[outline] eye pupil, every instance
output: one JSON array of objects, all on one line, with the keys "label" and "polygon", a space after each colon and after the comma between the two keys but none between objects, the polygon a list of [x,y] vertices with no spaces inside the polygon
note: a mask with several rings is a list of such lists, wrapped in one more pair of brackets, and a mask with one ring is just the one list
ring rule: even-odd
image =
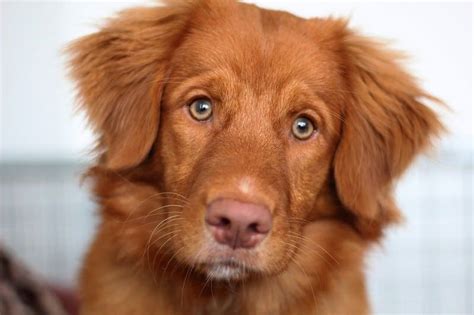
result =
[{"label": "eye pupil", "polygon": [[208,103],[202,101],[198,101],[197,110],[198,112],[202,113],[208,110],[209,110],[210,107]]},{"label": "eye pupil", "polygon": [[306,121],[300,120],[298,121],[297,122],[297,126],[299,130],[303,132],[307,130],[308,129],[308,125]]}]

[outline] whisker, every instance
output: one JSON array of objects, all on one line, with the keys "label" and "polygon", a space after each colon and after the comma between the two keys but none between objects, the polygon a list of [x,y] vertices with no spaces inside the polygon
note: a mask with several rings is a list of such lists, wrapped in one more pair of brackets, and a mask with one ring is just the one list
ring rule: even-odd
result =
[{"label": "whisker", "polygon": [[[307,280],[311,289],[312,294],[315,306],[317,303],[315,292],[312,283],[311,279],[305,270],[295,258],[294,256],[290,256],[291,261],[304,273],[305,277]],[[293,244],[280,240],[279,241],[284,244],[296,247],[298,247],[294,244]]]},{"label": "whisker", "polygon": [[209,282],[210,280],[211,282],[211,278],[207,273],[206,276],[206,280],[199,294],[199,297],[203,295],[202,294],[204,291],[206,287]]},{"label": "whisker", "polygon": [[[173,221],[175,219],[180,219],[180,216],[178,215],[172,215],[159,223],[153,230],[151,233],[146,245],[145,248],[144,254],[147,253],[149,253],[149,250],[151,245],[151,241],[154,235],[157,231],[159,231],[160,226],[162,226],[167,222]],[[147,254],[147,260],[149,260],[149,256]]]},{"label": "whisker", "polygon": [[[135,229],[136,228],[141,227],[148,225],[154,224],[154,225],[158,224],[162,222],[162,220],[158,219],[152,219],[154,220],[149,220],[146,222],[145,222],[138,224],[134,224]],[[170,214],[175,215],[175,214],[180,215],[183,213],[179,212],[169,212],[166,214]],[[154,217],[158,215],[159,214],[154,214],[149,217]],[[132,222],[140,219],[138,218],[135,219],[128,222]],[[145,216],[145,215],[141,217],[139,217],[143,219]],[[123,231],[123,228],[122,229]]]},{"label": "whisker", "polygon": [[[183,248],[179,248],[174,254],[170,256],[167,262],[166,266],[160,273],[163,275],[167,276],[168,278],[172,278],[173,275],[176,270],[179,266],[180,265],[176,264],[175,265],[172,273],[168,275],[166,272],[168,268],[169,264],[177,254],[183,250]],[[153,260],[153,264],[155,264],[156,259],[159,254],[159,252],[157,252],[154,256]],[[157,266],[160,266],[161,268],[161,260],[163,259],[163,255],[162,255],[159,260],[157,264]],[[175,235],[170,238],[173,238],[177,235]]]},{"label": "whisker", "polygon": [[[163,209],[170,208],[178,208],[182,209],[186,208],[185,206],[174,204],[170,204],[162,206],[161,206],[152,210],[151,209],[147,215],[150,215],[159,211]],[[175,212],[181,212],[179,211],[175,210],[177,211]]]},{"label": "whisker", "polygon": [[315,307],[317,306],[317,301],[314,289],[312,283],[311,279],[308,275],[304,269],[297,261],[294,257],[291,257],[291,259],[300,270],[305,274],[306,278],[307,279],[311,289],[312,294]]},{"label": "whisker", "polygon": [[[338,260],[332,255],[330,254],[328,250],[327,250],[322,246],[314,241],[303,235],[295,234],[295,233],[290,231],[288,234],[294,238],[296,238],[302,241],[304,241],[298,244],[303,244],[309,249],[316,250],[313,248],[309,247],[309,245],[313,245],[317,247],[322,251],[337,264],[339,265],[340,264]],[[306,243],[310,242],[309,243],[311,244],[305,244]]]},{"label": "whisker", "polygon": [[[142,200],[136,205],[132,211],[130,211],[127,217],[124,221],[123,224],[127,223],[134,212],[139,209],[141,205],[142,205],[147,201],[153,198],[157,198],[158,197],[163,198],[167,198],[166,195],[171,194],[175,196],[178,196],[184,199],[179,199],[175,197],[172,198],[176,200],[183,201],[186,205],[190,203],[189,202],[186,197],[180,194],[173,192],[158,192],[160,193],[151,194],[153,195],[149,196],[143,200]],[[121,178],[129,183],[131,183],[130,181],[114,171]],[[122,228],[123,230],[123,225]]]},{"label": "whisker", "polygon": [[[179,208],[185,208],[184,206],[171,204],[172,205],[165,205],[154,209],[149,212],[148,213],[141,216],[135,217],[132,219],[127,220],[123,222],[124,224],[127,223],[136,221],[141,219],[145,219],[152,216],[158,214],[162,214],[160,213],[156,213],[163,209],[174,207]],[[183,213],[180,211],[174,211],[174,213]],[[170,214],[172,212],[167,212],[167,214]]]},{"label": "whisker", "polygon": [[[183,282],[183,284],[181,290],[181,307],[183,307],[184,301],[184,290],[186,282],[187,279],[189,274],[194,271],[194,264],[192,265],[187,267],[187,270],[185,278]],[[197,256],[198,258],[200,254],[203,249],[201,248],[195,256],[195,260]]]},{"label": "whisker", "polygon": [[[164,269],[163,270],[163,274],[166,274],[167,268],[168,270],[169,265],[174,258],[185,248],[182,247],[176,251],[168,260],[166,264]],[[159,262],[160,264],[161,260],[161,258]]]},{"label": "whisker", "polygon": [[[316,250],[321,248],[318,247],[317,249],[311,247],[307,244],[304,243],[308,240],[302,238],[297,235],[294,235],[290,233],[288,235],[290,236],[289,241],[291,241],[299,247],[304,249],[306,254],[308,254],[308,252],[313,253],[315,254],[325,262],[328,266],[332,266],[332,264],[326,258],[323,254]],[[300,251],[301,254],[304,251]],[[313,243],[311,244],[318,245],[314,243]]]},{"label": "whisker", "polygon": [[181,287],[181,308],[183,308],[184,300],[184,288],[186,285],[186,280],[187,280],[190,273],[191,273],[192,269],[189,265],[188,267],[187,265],[186,270],[187,268],[186,275],[184,278],[183,285]]},{"label": "whisker", "polygon": [[[175,233],[174,229],[164,234],[159,237],[151,242],[151,245],[155,245],[156,244],[161,240],[171,234]],[[161,231],[165,230],[167,228],[171,228],[181,225],[178,223],[174,221],[180,220],[178,219],[172,221],[168,221],[174,223],[172,224],[167,225],[161,229]]]},{"label": "whisker", "polygon": [[184,201],[186,202],[189,202],[188,198],[183,195],[176,192],[161,192],[158,194],[163,195],[172,195],[178,197],[175,199]]}]

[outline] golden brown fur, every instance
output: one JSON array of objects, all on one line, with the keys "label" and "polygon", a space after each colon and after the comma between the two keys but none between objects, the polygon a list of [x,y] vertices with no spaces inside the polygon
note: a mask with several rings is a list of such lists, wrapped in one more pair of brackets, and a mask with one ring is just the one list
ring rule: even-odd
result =
[{"label": "golden brown fur", "polygon": [[[82,315],[159,314],[366,314],[370,312],[364,280],[364,258],[369,247],[380,239],[385,226],[398,221],[400,215],[392,196],[393,184],[418,154],[428,148],[431,139],[443,129],[435,114],[422,102],[430,98],[398,64],[399,56],[381,45],[350,30],[344,20],[330,18],[305,20],[292,15],[226,0],[169,1],[165,6],[127,10],[112,19],[98,32],[80,39],[70,46],[72,76],[77,83],[81,104],[98,136],[98,160],[89,173],[100,208],[100,227],[86,259],[81,278]],[[207,202],[220,196],[267,205],[272,212],[274,229],[258,249],[239,252],[239,261],[246,267],[238,280],[220,281],[209,277],[206,263],[219,258],[214,245],[208,240],[202,223]],[[192,121],[185,109],[191,98],[203,94],[215,102],[215,113],[211,121],[203,123]],[[290,136],[292,118],[300,113],[313,117],[318,126],[316,136],[301,142]],[[243,179],[251,184],[249,190],[238,189]]]}]

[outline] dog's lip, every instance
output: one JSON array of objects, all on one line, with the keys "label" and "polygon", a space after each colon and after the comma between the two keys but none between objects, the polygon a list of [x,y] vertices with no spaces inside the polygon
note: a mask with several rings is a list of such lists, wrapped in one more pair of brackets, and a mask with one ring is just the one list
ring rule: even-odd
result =
[{"label": "dog's lip", "polygon": [[225,259],[223,260],[213,261],[209,262],[205,262],[204,265],[211,267],[219,266],[224,267],[226,267],[234,269],[246,269],[245,264],[235,259]]},{"label": "dog's lip", "polygon": [[202,266],[206,269],[213,269],[219,267],[223,268],[222,267],[234,270],[238,270],[246,273],[251,272],[256,272],[259,270],[258,269],[236,258],[225,258],[221,259],[214,259],[207,261],[202,262],[201,265]]}]

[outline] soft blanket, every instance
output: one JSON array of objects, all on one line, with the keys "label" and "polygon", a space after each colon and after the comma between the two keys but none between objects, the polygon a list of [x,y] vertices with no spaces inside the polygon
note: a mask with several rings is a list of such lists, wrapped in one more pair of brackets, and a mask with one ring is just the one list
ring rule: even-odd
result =
[{"label": "soft blanket", "polygon": [[57,298],[55,294],[43,281],[15,259],[0,245],[0,315],[67,315],[61,303]]}]

